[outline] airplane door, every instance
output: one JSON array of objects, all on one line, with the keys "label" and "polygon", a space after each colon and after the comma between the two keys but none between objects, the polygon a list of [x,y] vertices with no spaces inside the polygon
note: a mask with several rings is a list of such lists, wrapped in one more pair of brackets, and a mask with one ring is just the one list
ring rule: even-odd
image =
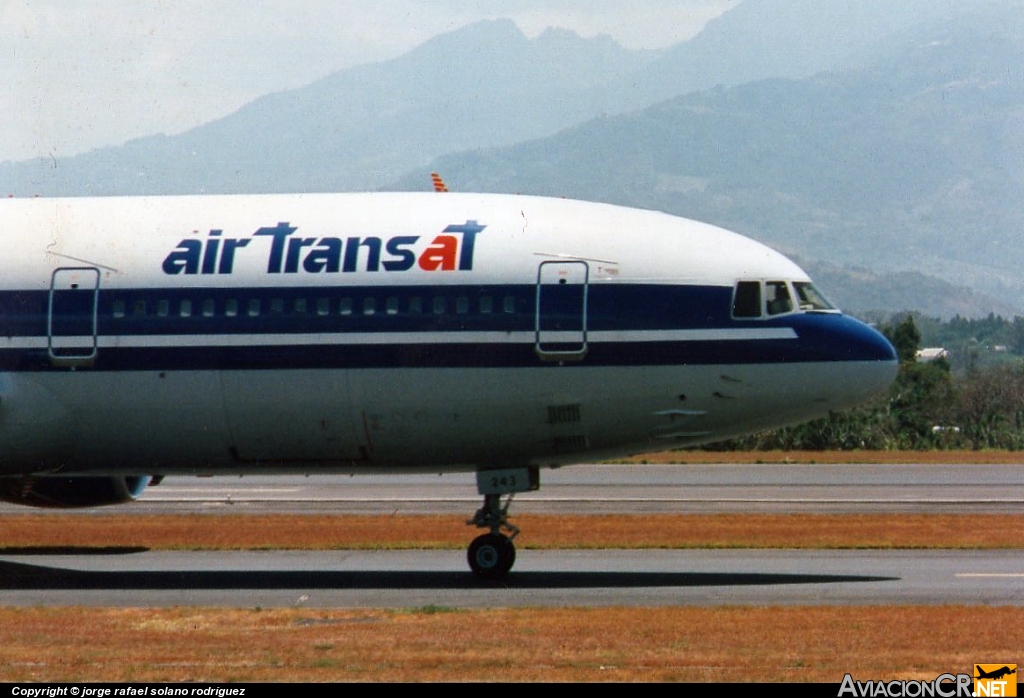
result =
[{"label": "airplane door", "polygon": [[589,267],[584,261],[545,261],[539,265],[536,310],[536,351],[541,360],[582,360],[587,350],[587,307]]},{"label": "airplane door", "polygon": [[48,351],[52,364],[64,366],[86,366],[94,360],[97,352],[97,311],[100,274],[98,269],[90,267],[62,268],[54,270],[51,280],[48,308]]}]

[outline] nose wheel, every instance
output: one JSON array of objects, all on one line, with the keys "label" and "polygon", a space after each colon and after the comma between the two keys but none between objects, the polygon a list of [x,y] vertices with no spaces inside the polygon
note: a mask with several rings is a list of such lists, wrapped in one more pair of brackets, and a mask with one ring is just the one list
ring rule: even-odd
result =
[{"label": "nose wheel", "polygon": [[515,561],[516,553],[515,547],[510,537],[497,533],[488,533],[480,536],[473,540],[469,547],[467,556],[470,568],[477,576],[487,579],[494,579],[503,578],[511,569]]},{"label": "nose wheel", "polygon": [[[481,471],[477,473],[478,488],[484,499],[483,505],[467,523],[490,531],[472,540],[467,552],[468,565],[476,576],[486,579],[500,579],[506,576],[514,564],[516,557],[516,552],[513,540],[519,533],[519,529],[508,521],[508,510],[515,492],[535,490],[539,488],[539,476],[536,468],[523,468],[513,470],[491,471]],[[501,497],[505,494],[509,495],[503,505]]]}]

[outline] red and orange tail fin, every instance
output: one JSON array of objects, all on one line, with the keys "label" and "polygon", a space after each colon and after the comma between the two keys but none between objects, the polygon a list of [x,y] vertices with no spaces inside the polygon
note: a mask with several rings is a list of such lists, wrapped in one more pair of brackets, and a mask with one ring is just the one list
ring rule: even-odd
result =
[{"label": "red and orange tail fin", "polygon": [[435,192],[448,192],[448,188],[439,174],[434,171],[431,175]]}]

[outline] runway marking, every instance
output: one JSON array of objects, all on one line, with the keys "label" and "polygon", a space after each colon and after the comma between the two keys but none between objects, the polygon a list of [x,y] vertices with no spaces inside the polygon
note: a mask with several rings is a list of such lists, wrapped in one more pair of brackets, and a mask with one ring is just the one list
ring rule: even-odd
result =
[{"label": "runway marking", "polygon": [[161,492],[146,493],[151,496],[158,496],[163,493],[176,494],[188,494],[192,493],[201,494],[218,494],[223,493],[230,494],[241,491],[248,493],[266,494],[267,493],[293,493],[302,491],[303,488],[299,487],[283,488],[279,487],[273,488],[256,488],[256,489],[244,488],[165,488],[161,486]]},{"label": "runway marking", "polygon": [[1024,573],[956,573],[955,577],[971,577],[994,578],[1020,578],[1024,577]]}]

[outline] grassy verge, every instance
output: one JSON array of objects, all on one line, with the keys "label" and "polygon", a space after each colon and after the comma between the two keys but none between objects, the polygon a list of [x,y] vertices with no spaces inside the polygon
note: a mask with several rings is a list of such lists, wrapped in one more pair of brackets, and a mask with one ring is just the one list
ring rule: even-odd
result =
[{"label": "grassy verge", "polygon": [[999,450],[969,451],[878,451],[862,450],[840,451],[720,451],[684,450],[639,455],[622,461],[629,463],[668,464],[673,463],[698,464],[739,463],[852,464],[1024,464],[1024,452]]},{"label": "grassy verge", "polygon": [[[817,514],[660,514],[652,515],[524,515],[514,518],[523,531],[516,544],[523,548],[1024,548],[1024,517],[1014,515],[868,514],[839,515]],[[186,514],[180,515],[66,514],[18,514],[5,515],[0,530],[0,552],[13,553],[31,548],[142,547],[153,549],[451,549],[464,547],[475,533],[463,517],[443,515],[222,515]]]},{"label": "grassy verge", "polygon": [[847,671],[857,680],[933,679],[942,672],[971,673],[973,662],[1018,662],[1024,642],[1024,609],[947,607],[538,609],[453,610],[429,607],[403,610],[305,609],[132,609],[0,608],[0,681],[224,682],[229,681],[555,681],[840,682]]}]

